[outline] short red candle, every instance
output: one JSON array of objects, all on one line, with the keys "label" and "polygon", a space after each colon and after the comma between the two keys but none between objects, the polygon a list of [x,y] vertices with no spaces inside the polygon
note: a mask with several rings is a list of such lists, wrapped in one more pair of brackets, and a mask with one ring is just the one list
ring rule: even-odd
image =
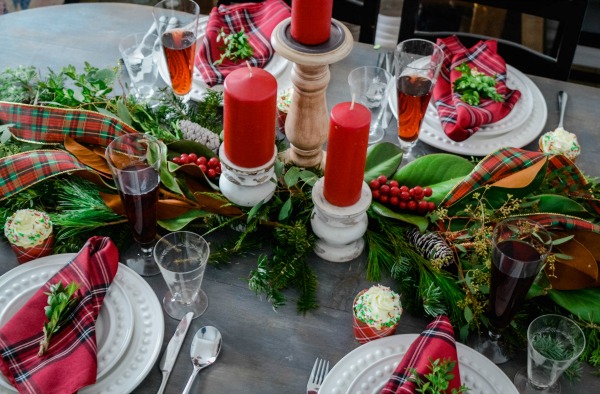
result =
[{"label": "short red candle", "polygon": [[343,207],[355,204],[360,198],[364,175],[371,117],[370,111],[364,106],[357,103],[344,102],[334,106],[331,112],[324,180],[324,197],[330,204]]},{"label": "short red candle", "polygon": [[248,168],[260,167],[270,161],[274,155],[277,90],[277,82],[274,76],[262,69],[245,67],[233,71],[224,80],[224,150],[227,157],[232,163],[238,166]]},{"label": "short red candle", "polygon": [[291,36],[300,43],[306,45],[317,45],[326,42],[330,37],[333,0],[292,0],[291,23]]}]

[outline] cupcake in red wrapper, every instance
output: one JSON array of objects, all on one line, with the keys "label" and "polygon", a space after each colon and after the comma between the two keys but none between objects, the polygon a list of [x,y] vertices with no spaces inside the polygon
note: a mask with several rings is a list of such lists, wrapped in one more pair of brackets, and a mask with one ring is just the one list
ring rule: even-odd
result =
[{"label": "cupcake in red wrapper", "polygon": [[279,92],[277,99],[277,126],[279,131],[283,134],[285,134],[285,123],[287,116],[289,110],[291,105],[292,100],[293,88],[289,88]]},{"label": "cupcake in red wrapper", "polygon": [[12,248],[16,255],[17,259],[20,264],[42,257],[49,255],[52,253],[54,243],[53,228],[52,222],[47,214],[43,212],[31,209],[22,209],[17,211],[7,219],[4,228],[4,233]]},{"label": "cupcake in red wrapper", "polygon": [[394,334],[399,323],[402,312],[402,308],[399,294],[395,292],[388,287],[380,285],[376,285],[362,291],[355,297],[353,308],[353,327],[355,339],[363,344],[370,341]]}]

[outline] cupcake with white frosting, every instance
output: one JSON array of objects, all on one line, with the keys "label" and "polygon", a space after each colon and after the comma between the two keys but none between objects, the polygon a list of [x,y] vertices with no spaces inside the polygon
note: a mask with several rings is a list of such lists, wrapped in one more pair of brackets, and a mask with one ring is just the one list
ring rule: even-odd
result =
[{"label": "cupcake with white frosting", "polygon": [[394,334],[400,320],[402,312],[401,300],[399,294],[387,287],[378,284],[362,291],[356,296],[353,306],[353,322],[354,335],[357,340],[362,343],[377,339]]},{"label": "cupcake with white frosting", "polygon": [[561,127],[559,127],[553,131],[547,132],[542,135],[539,141],[540,150],[545,153],[560,154],[565,156],[572,161],[575,161],[580,154],[580,147],[576,135],[568,131]]},{"label": "cupcake with white frosting", "polygon": [[7,220],[4,227],[4,233],[17,257],[18,262],[22,264],[31,260],[51,254],[54,245],[53,226],[49,216],[44,212],[31,209],[21,209],[13,213]]},{"label": "cupcake with white frosting", "polygon": [[285,134],[285,123],[289,110],[291,106],[293,90],[292,88],[288,88],[280,91],[277,97],[277,126],[279,131],[283,134]]}]

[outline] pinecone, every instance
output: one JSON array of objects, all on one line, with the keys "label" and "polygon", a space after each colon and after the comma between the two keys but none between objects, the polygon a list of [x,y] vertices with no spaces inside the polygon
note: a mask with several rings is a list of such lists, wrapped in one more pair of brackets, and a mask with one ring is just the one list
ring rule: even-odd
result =
[{"label": "pinecone", "polygon": [[408,231],[407,236],[409,243],[413,245],[418,253],[425,258],[430,260],[437,259],[445,261],[444,266],[447,266],[454,261],[452,250],[447,244],[443,237],[437,232],[427,232],[422,234],[418,229],[414,228]]},{"label": "pinecone", "polygon": [[192,122],[188,120],[181,120],[178,122],[178,126],[183,134],[183,138],[189,140],[194,141],[200,143],[204,145],[210,149],[216,154],[219,148],[220,142],[219,136],[215,133],[208,129],[203,127],[196,123]]}]

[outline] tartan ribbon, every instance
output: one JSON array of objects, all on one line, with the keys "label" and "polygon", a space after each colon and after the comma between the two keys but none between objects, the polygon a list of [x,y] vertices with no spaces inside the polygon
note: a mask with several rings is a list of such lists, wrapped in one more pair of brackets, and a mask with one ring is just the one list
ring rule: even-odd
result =
[{"label": "tartan ribbon", "polygon": [[411,345],[381,392],[381,394],[397,394],[402,393],[411,394],[415,392],[415,384],[408,379],[412,376],[411,370],[415,369],[420,376],[430,372],[431,361],[439,359],[449,359],[456,362],[452,372],[454,377],[450,382],[447,392],[450,393],[454,389],[458,389],[461,385],[458,359],[453,329],[448,317],[443,315],[438,317],[432,322],[427,327]]},{"label": "tartan ribbon", "polygon": [[[433,95],[443,130],[450,139],[459,142],[467,139],[480,129],[480,126],[496,122],[507,116],[521,96],[521,92],[517,90],[511,90],[506,85],[506,63],[497,53],[497,42],[493,40],[481,41],[467,50],[456,36],[451,36],[444,39],[438,39],[437,43],[442,49],[445,56],[438,79],[434,88]],[[496,90],[505,97],[505,102],[496,102],[491,99],[482,98],[478,106],[473,106],[462,101],[459,94],[453,91],[453,82],[462,75],[455,68],[465,62],[471,67],[490,76],[497,76]]]},{"label": "tartan ribbon", "polygon": [[[136,132],[133,128],[117,119],[92,111],[53,108],[49,107],[4,102],[0,102],[0,124],[13,124],[10,129],[16,139],[29,142],[43,144],[62,144],[68,135],[80,143],[106,146],[117,136],[125,133]],[[0,158],[0,201],[48,177],[70,172],[85,170],[92,171],[92,169],[83,164],[74,156],[64,150],[36,150]]]},{"label": "tartan ribbon", "polygon": [[[96,236],[89,239],[75,258],[62,268],[39,289],[33,296],[0,330],[0,370],[20,393],[75,393],[82,387],[95,383],[97,374],[97,351],[95,325],[107,291],[118,269],[119,258],[117,248],[109,238]],[[38,357],[39,345],[43,336],[42,329],[47,321],[44,308],[47,304],[47,293],[50,285],[56,284],[59,280],[65,286],[74,281],[80,286],[76,293],[80,298],[67,323],[52,337],[48,351],[45,355]]]},{"label": "tartan ribbon", "polygon": [[260,3],[246,3],[226,5],[221,5],[211,10],[206,28],[206,32],[195,63],[205,83],[209,86],[223,83],[227,75],[236,69],[247,66],[245,61],[235,62],[227,58],[217,67],[214,62],[220,59],[222,42],[217,43],[217,38],[222,28],[226,35],[243,29],[248,39],[248,43],[253,49],[253,54],[250,58],[246,59],[252,66],[262,68],[270,61],[274,54],[270,39],[272,31],[282,21],[291,16],[290,7],[281,0],[267,0]]}]

